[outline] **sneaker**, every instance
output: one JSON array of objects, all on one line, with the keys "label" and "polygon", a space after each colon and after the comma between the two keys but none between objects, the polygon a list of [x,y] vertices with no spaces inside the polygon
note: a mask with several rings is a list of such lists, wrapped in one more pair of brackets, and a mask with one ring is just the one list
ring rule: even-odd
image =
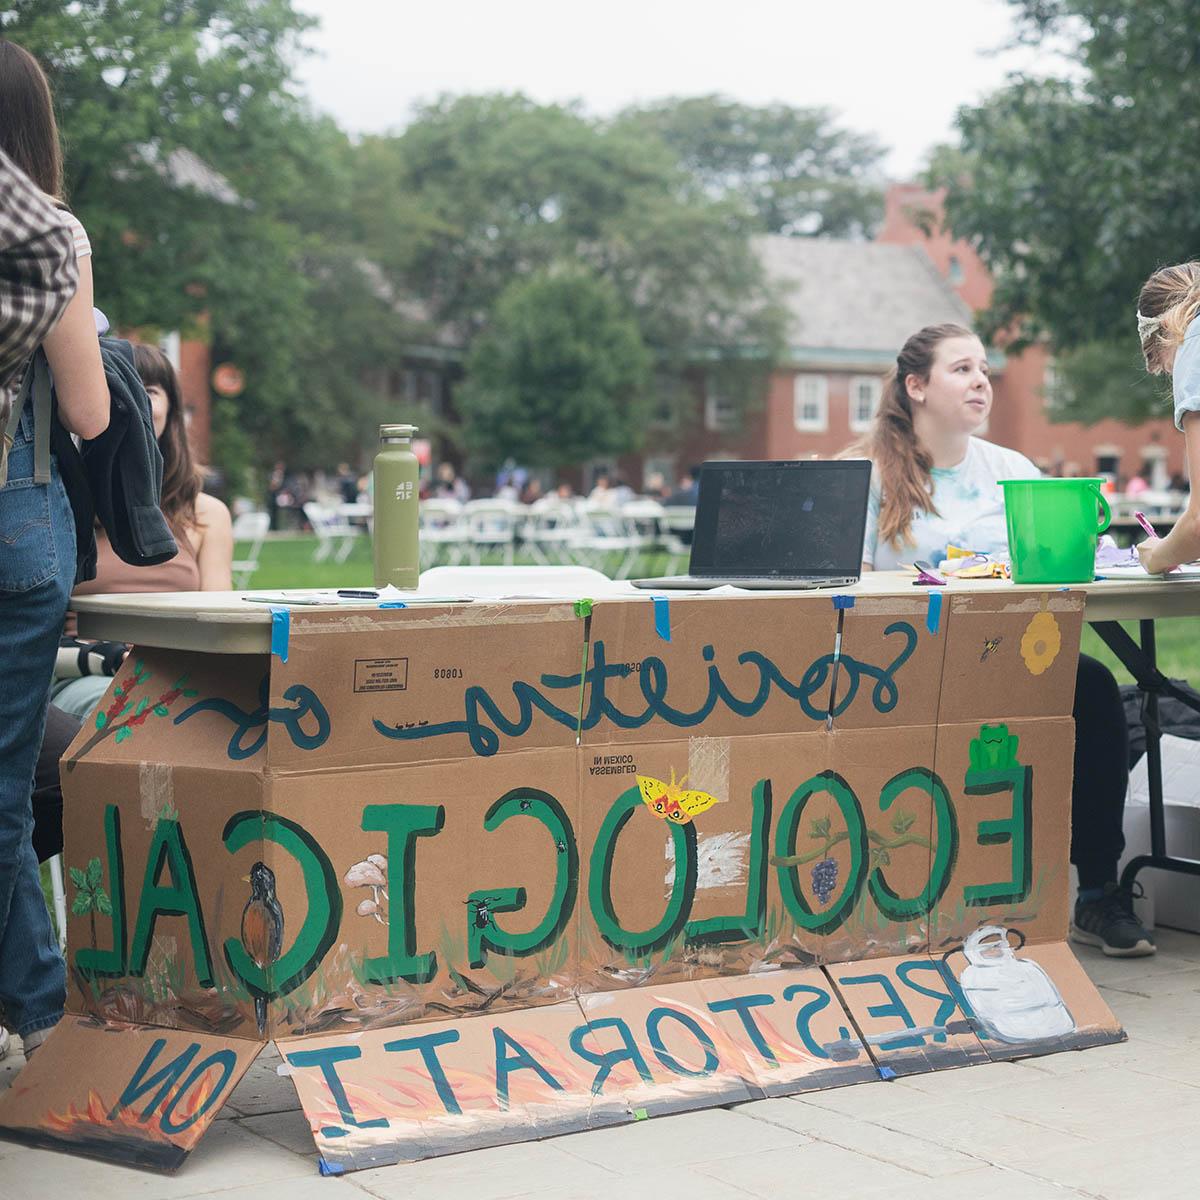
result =
[{"label": "sneaker", "polygon": [[1134,892],[1113,882],[1105,884],[1103,895],[1099,899],[1087,902],[1077,900],[1070,932],[1071,939],[1076,942],[1100,948],[1106,956],[1133,957],[1153,955],[1156,951],[1153,935],[1146,930],[1133,911]]},{"label": "sneaker", "polygon": [[23,1050],[26,1060],[30,1059],[35,1051],[39,1048],[53,1030],[53,1026],[41,1029],[26,1035],[22,1039]]}]

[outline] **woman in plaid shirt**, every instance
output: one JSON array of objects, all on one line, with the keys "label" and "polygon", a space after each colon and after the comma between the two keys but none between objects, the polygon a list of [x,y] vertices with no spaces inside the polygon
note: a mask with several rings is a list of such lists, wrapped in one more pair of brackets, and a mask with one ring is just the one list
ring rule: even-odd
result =
[{"label": "woman in plaid shirt", "polygon": [[[6,653],[4,689],[0,689],[0,1004],[6,1023],[21,1036],[28,1056],[61,1018],[65,999],[65,971],[41,890],[37,861],[31,843],[31,789],[55,655],[75,569],[74,519],[55,462],[48,483],[36,483],[34,468],[34,414],[29,403],[3,426],[10,437],[5,485],[0,488],[0,642]],[[55,338],[65,387],[60,388],[60,420],[83,437],[95,437],[108,423],[108,395],[89,373],[87,349],[76,354],[76,335],[61,322],[64,312],[74,307],[79,271],[72,233],[64,214],[55,207],[58,187],[46,188],[45,177],[62,178],[57,136],[46,78],[30,55],[11,43],[0,41],[0,409],[8,408],[26,362],[39,345]]]}]

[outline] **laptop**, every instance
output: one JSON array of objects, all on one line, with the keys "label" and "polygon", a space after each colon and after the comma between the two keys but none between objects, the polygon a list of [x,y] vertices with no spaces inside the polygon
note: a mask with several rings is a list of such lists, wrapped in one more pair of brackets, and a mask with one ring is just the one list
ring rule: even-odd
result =
[{"label": "laptop", "polygon": [[635,587],[650,589],[710,589],[726,585],[749,589],[782,590],[845,586],[858,582],[861,570],[871,469],[869,460],[706,462],[702,467],[688,574],[632,581]]}]

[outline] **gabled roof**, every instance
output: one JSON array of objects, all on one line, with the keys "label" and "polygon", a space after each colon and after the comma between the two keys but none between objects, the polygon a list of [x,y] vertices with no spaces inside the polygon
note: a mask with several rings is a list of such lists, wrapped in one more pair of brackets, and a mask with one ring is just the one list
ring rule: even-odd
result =
[{"label": "gabled roof", "polygon": [[953,322],[971,326],[972,312],[941,277],[922,247],[856,241],[763,235],[754,241],[770,282],[778,286],[788,314],[787,332],[788,358],[795,362],[820,362],[871,365],[891,362],[907,338],[924,325]]}]

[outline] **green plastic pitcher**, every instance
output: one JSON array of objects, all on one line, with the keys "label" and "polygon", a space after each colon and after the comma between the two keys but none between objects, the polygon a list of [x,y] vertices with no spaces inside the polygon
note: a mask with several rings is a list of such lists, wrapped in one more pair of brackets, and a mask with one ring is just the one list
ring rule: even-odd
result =
[{"label": "green plastic pitcher", "polygon": [[[1101,478],[1041,478],[999,481],[1004,491],[1007,529],[1013,580],[1018,583],[1087,583],[1094,579],[1098,534],[1108,528],[1112,513],[1101,489]],[[1103,512],[1097,516],[1097,503]]]}]

